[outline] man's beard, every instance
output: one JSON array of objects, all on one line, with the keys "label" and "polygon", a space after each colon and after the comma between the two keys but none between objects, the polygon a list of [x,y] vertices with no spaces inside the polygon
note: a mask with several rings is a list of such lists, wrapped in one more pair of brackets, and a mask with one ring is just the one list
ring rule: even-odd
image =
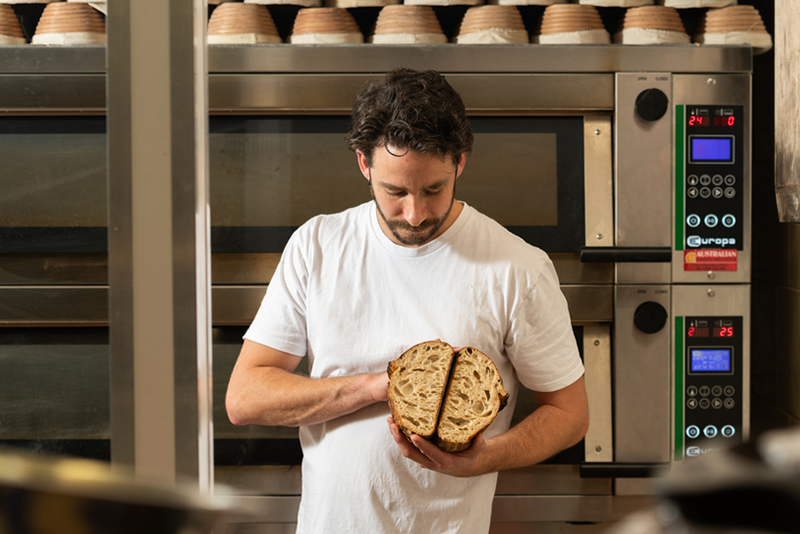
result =
[{"label": "man's beard", "polygon": [[375,197],[373,186],[369,183],[370,192],[377,208],[378,213],[394,236],[402,245],[413,247],[420,246],[430,241],[447,220],[452,209],[455,199],[455,184],[454,184],[451,201],[446,212],[442,218],[436,219],[427,219],[415,227],[402,220],[389,220],[383,212],[379,203]]}]

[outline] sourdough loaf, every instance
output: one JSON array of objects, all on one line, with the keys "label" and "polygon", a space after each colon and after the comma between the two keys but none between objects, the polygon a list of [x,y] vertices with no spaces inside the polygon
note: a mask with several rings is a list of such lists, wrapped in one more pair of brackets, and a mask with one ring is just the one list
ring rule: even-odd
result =
[{"label": "sourdough loaf", "polygon": [[488,427],[507,402],[508,394],[504,388],[500,374],[493,361],[485,353],[470,347],[464,348],[454,355],[451,346],[439,340],[417,344],[389,364],[389,404],[394,421],[406,435],[417,434],[433,442],[441,449],[448,452],[457,452],[468,448],[474,438]]}]

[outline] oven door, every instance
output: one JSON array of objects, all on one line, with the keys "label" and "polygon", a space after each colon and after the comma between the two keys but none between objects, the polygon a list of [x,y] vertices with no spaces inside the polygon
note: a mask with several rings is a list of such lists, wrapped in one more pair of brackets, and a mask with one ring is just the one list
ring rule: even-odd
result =
[{"label": "oven door", "polygon": [[[343,140],[349,128],[349,117],[340,115],[292,115],[212,116],[210,123],[212,255],[215,324],[247,324],[252,319],[288,238],[297,227],[317,214],[338,212],[370,199],[367,183],[358,170],[355,155],[348,151]],[[610,283],[606,265],[580,266],[579,253],[588,243],[612,241],[609,117],[604,115],[518,116],[471,116],[475,137],[474,149],[457,184],[457,197],[493,218],[530,243],[559,258],[559,263],[569,267],[579,283],[590,279]]]}]

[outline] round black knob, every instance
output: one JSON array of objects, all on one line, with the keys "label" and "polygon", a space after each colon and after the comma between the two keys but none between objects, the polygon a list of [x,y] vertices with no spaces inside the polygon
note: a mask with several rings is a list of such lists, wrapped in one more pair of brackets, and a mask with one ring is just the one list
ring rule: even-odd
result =
[{"label": "round black knob", "polygon": [[647,334],[653,334],[659,332],[666,324],[668,316],[666,309],[659,303],[651,301],[647,301],[638,306],[634,314],[634,324],[639,330]]},{"label": "round black knob", "polygon": [[649,121],[655,121],[663,117],[669,108],[669,100],[666,94],[660,90],[655,88],[651,88],[643,91],[637,96],[635,104],[635,112],[643,119]]}]

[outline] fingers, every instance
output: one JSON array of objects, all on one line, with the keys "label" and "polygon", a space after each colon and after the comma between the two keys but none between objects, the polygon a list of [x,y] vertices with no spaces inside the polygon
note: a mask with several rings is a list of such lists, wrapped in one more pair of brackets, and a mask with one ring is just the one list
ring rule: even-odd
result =
[{"label": "fingers", "polygon": [[[416,463],[421,467],[427,469],[431,469],[435,467],[428,457],[421,451],[413,441],[408,439],[395,423],[390,416],[387,421],[394,440],[398,446],[402,455],[406,458]],[[412,437],[427,443],[424,439],[414,434]]]},{"label": "fingers", "polygon": [[416,463],[419,467],[457,476],[470,476],[476,473],[474,467],[481,453],[487,446],[483,436],[479,434],[475,437],[471,446],[464,451],[456,453],[449,453],[441,450],[433,443],[424,439],[420,435],[412,434],[408,439],[390,416],[387,421],[394,440],[404,457]]},{"label": "fingers", "polygon": [[412,443],[426,458],[430,462],[432,462],[437,469],[445,469],[449,460],[449,455],[440,449],[434,444],[417,435],[412,435],[411,439]]}]

